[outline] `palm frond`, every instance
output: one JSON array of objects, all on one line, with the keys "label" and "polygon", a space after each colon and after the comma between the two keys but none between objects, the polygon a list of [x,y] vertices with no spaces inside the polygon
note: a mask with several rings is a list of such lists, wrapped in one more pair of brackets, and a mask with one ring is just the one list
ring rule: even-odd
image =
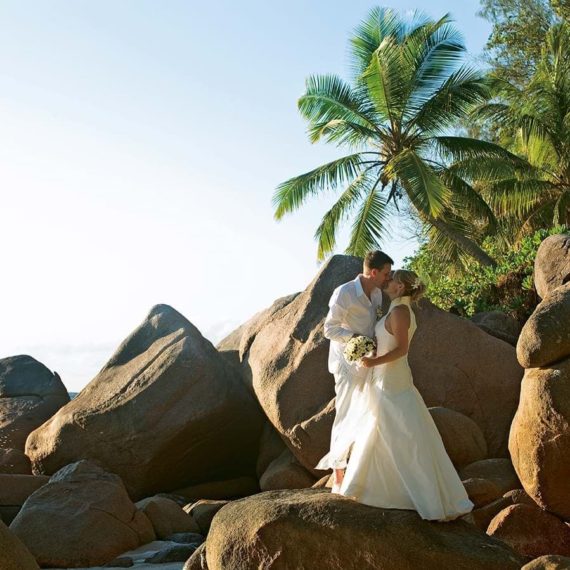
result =
[{"label": "palm frond", "polygon": [[563,191],[555,203],[554,208],[553,225],[557,226],[561,225],[570,226],[570,189],[565,189],[567,190]]},{"label": "palm frond", "polygon": [[491,184],[485,188],[485,194],[489,203],[499,214],[504,214],[513,213],[523,219],[538,205],[546,199],[547,199],[553,187],[551,182],[534,178],[528,179],[523,179],[514,178],[510,179],[504,179]]},{"label": "palm frond", "polygon": [[451,194],[450,190],[445,186],[436,172],[413,150],[405,150],[398,155],[387,165],[385,170],[393,179],[397,178],[415,207],[421,212],[433,217],[437,217],[449,202]]},{"label": "palm frond", "polygon": [[455,210],[467,214],[476,221],[480,220],[485,222],[488,231],[495,231],[497,224],[497,220],[491,208],[481,194],[474,189],[472,185],[449,169],[441,169],[440,176],[443,182],[452,192],[452,202]]},{"label": "palm frond", "polygon": [[351,147],[361,147],[373,143],[377,144],[380,137],[377,130],[374,130],[364,125],[341,119],[333,119],[323,122],[312,123],[308,130],[309,142],[314,143],[323,139],[327,142],[331,143],[335,143],[339,146],[347,145]]},{"label": "palm frond", "polygon": [[383,235],[386,230],[386,222],[388,215],[387,203],[378,187],[378,183],[375,183],[369,190],[361,206],[357,212],[355,218],[352,228],[349,244],[345,252],[348,254],[363,257],[367,252],[376,247],[381,243]]},{"label": "palm frond", "polygon": [[334,189],[350,182],[359,175],[364,165],[365,160],[359,152],[338,159],[323,165],[307,173],[292,178],[280,184],[277,188],[272,200],[275,211],[274,216],[276,220],[280,220],[285,214],[295,211],[305,202],[308,197],[317,195],[322,191]]},{"label": "palm frond", "polygon": [[372,56],[385,39],[391,37],[398,40],[403,37],[405,26],[401,18],[397,12],[388,8],[382,8],[376,7],[371,10],[367,16],[361,23],[354,32],[350,40],[352,68],[355,80],[358,81],[370,64]]},{"label": "palm frond", "polygon": [[395,127],[397,119],[401,114],[403,107],[406,90],[406,84],[402,74],[402,63],[399,50],[396,41],[392,36],[384,39],[372,56],[369,64],[362,76],[367,88],[368,95],[374,106],[377,113],[384,121],[389,121],[392,129]]},{"label": "palm frond", "polygon": [[524,168],[528,163],[519,157],[497,144],[482,140],[465,137],[449,136],[437,136],[430,139],[434,142],[436,149],[445,161],[462,161],[470,159],[500,159],[515,167]]},{"label": "palm frond", "polygon": [[480,72],[467,67],[463,67],[448,77],[429,99],[417,98],[413,99],[409,110],[410,114],[410,125],[428,132],[439,132],[456,125],[461,120],[466,118],[471,110],[480,105],[489,97],[489,88]]},{"label": "palm frond", "polygon": [[372,130],[376,130],[376,123],[377,119],[374,114],[374,108],[361,90],[353,88],[336,75],[319,75],[309,77],[306,81],[306,92],[298,99],[298,107],[301,114],[304,118],[313,123],[323,123],[335,120],[343,120],[366,127]]},{"label": "palm frond", "polygon": [[367,171],[358,176],[344,191],[332,207],[325,213],[319,226],[316,231],[314,236],[318,244],[317,258],[321,261],[334,250],[336,243],[336,235],[341,223],[347,219],[353,209],[360,200],[365,192],[370,189],[371,185],[375,183],[375,178]]}]

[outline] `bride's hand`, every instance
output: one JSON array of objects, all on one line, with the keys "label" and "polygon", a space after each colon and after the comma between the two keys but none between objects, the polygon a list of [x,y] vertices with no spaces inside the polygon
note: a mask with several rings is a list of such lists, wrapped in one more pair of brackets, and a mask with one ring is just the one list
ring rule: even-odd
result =
[{"label": "bride's hand", "polygon": [[361,365],[366,368],[371,368],[377,365],[377,358],[371,357],[362,357],[360,361]]}]

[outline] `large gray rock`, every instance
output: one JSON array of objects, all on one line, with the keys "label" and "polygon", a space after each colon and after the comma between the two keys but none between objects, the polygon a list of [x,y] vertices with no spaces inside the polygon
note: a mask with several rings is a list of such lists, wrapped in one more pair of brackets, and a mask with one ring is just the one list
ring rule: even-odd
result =
[{"label": "large gray rock", "polygon": [[[266,415],[301,464],[310,471],[328,450],[334,413],[334,380],[327,367],[329,341],[323,337],[323,325],[332,291],[339,285],[353,279],[362,269],[362,259],[338,255],[331,258],[302,293],[278,300],[272,307],[254,317],[242,331],[240,343],[240,358],[246,382],[251,385]],[[414,381],[428,406],[444,406],[468,416],[480,427],[485,437],[489,455],[506,457],[509,427],[516,409],[523,370],[517,363],[514,347],[487,334],[468,321],[440,310],[425,301],[417,311],[418,330],[411,345],[410,358]]]},{"label": "large gray rock", "polygon": [[548,294],[537,307],[525,324],[521,332],[516,349],[518,359],[521,365],[526,368],[544,367],[570,356],[570,283],[566,283]]},{"label": "large gray rock", "polygon": [[10,528],[28,548],[41,566],[67,567],[95,566],[107,563],[122,553],[154,540],[154,531],[148,518],[132,503],[120,478],[87,461],[81,461],[65,467],[52,476],[49,482],[30,496],[12,523]]},{"label": "large gray rock", "polygon": [[539,247],[535,261],[534,272],[534,280],[536,289],[540,297],[544,298],[555,289],[570,281],[570,235],[566,234],[560,234],[551,236],[545,239]]},{"label": "large gray rock", "polygon": [[60,378],[56,373],[52,373],[47,367],[30,356],[21,355],[0,359],[0,447],[24,450],[26,439],[31,432],[51,417],[70,400],[68,393]]},{"label": "large gray rock", "polygon": [[509,445],[512,461],[523,486],[528,495],[540,506],[570,521],[570,358],[546,368],[527,369],[523,380],[519,406],[512,424]]},{"label": "large gray rock", "polygon": [[369,507],[347,498],[321,490],[306,489],[294,491],[270,491],[228,504],[214,516],[206,544],[206,557],[208,570],[256,570],[263,567],[277,570],[302,569],[332,569],[387,570],[420,568],[424,570],[450,568],[458,570],[487,569],[518,570],[524,560],[502,542],[492,539],[473,526],[461,521],[438,524],[422,520],[416,512]]},{"label": "large gray rock", "polygon": [[132,495],[137,498],[197,483],[223,479],[254,472],[258,441],[263,419],[257,404],[241,382],[238,374],[189,321],[168,305],[156,305],[143,322],[122,344],[101,371],[78,396],[29,437],[25,453],[31,458],[35,472],[50,474],[65,465],[80,458],[95,459],[107,469],[120,475]]}]

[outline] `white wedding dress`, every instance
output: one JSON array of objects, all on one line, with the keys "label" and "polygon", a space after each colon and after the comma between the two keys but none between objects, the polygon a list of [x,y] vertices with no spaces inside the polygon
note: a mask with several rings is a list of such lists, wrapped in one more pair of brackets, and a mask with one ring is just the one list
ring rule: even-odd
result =
[{"label": "white wedding dress", "polygon": [[[437,428],[421,396],[414,384],[406,355],[394,361],[372,368],[365,390],[360,401],[353,410],[361,416],[353,417],[354,443],[344,478],[339,493],[353,498],[362,503],[377,507],[416,510],[422,518],[432,520],[449,520],[471,511],[473,506],[453,465],[448,456]],[[395,306],[406,305],[410,311],[411,321],[408,334],[410,342],[416,329],[415,315],[410,305],[410,297],[402,297],[393,301],[387,314],[377,323],[375,332],[378,344],[378,354],[385,354],[396,346],[395,337],[385,329],[386,318]]]}]

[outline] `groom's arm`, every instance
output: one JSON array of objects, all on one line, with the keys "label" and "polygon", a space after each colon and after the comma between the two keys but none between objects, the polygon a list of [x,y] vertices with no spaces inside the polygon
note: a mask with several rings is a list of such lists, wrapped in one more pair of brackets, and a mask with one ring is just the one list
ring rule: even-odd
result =
[{"label": "groom's arm", "polygon": [[342,291],[335,291],[329,303],[329,311],[324,323],[324,336],[328,339],[343,343],[347,342],[353,337],[355,333],[344,325],[347,311],[346,304],[346,298],[342,295]]}]

